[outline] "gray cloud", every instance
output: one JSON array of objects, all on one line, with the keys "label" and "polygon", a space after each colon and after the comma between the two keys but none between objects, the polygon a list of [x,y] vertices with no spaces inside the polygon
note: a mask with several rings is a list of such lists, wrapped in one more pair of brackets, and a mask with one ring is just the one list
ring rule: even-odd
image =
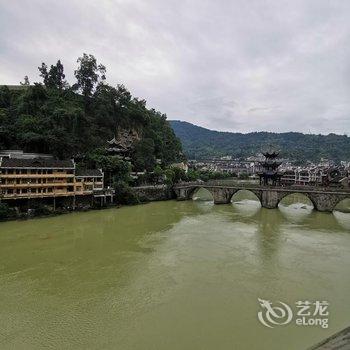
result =
[{"label": "gray cloud", "polygon": [[169,119],[180,119],[214,129],[245,132],[258,130],[279,131],[296,131],[320,133],[347,133],[350,129],[350,2],[339,0],[249,0],[193,0],[189,1],[161,0],[117,0],[113,1],[71,0],[51,1],[37,0],[0,1],[0,84],[17,84],[27,73],[32,81],[39,80],[37,67],[43,61],[50,64],[60,58],[64,64],[68,79],[72,81],[77,57],[85,52],[94,54],[98,60],[107,66],[107,78],[110,84],[124,83],[135,96],[145,98],[150,106],[167,113]]}]

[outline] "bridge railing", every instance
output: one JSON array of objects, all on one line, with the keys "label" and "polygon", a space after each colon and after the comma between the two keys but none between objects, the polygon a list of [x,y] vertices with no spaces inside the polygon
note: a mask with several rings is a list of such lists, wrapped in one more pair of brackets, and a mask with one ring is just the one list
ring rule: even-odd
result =
[{"label": "bridge railing", "polygon": [[205,182],[203,181],[183,182],[179,182],[174,185],[175,188],[179,187],[198,186],[212,186],[233,187],[250,188],[248,189],[257,188],[282,189],[288,190],[305,191],[313,191],[318,190],[316,191],[335,192],[350,192],[350,188],[339,186],[335,187],[319,186],[295,185],[266,186],[262,186],[257,182],[249,182],[242,180],[243,181],[235,180],[210,180]]}]

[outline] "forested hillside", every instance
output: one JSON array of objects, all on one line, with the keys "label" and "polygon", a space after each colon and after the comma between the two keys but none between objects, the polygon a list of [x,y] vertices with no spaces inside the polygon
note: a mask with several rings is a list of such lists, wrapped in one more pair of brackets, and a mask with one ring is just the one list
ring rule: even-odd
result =
[{"label": "forested hillside", "polygon": [[181,145],[168,123],[164,114],[146,107],[146,101],[133,97],[129,91],[122,85],[112,86],[106,83],[106,68],[97,62],[94,56],[85,54],[77,60],[77,69],[74,73],[77,82],[70,86],[65,79],[64,68],[60,61],[49,67],[43,62],[39,68],[39,72],[42,82],[30,84],[27,76],[21,85],[9,87],[5,86],[0,86],[0,149],[22,149],[29,152],[51,153],[59,158],[96,159],[96,155],[103,156],[106,142],[121,130],[132,130],[138,134],[139,138],[132,154],[134,163],[140,168],[153,169],[157,159],[161,159],[164,165],[181,159]]},{"label": "forested hillside", "polygon": [[305,134],[294,132],[281,133],[263,132],[255,132],[244,134],[240,133],[222,132],[209,130],[186,122],[178,121],[169,121],[176,134],[181,140],[185,154],[190,158],[199,159],[208,157],[230,155],[244,158],[255,154],[261,151],[265,146],[270,145],[276,146],[281,149],[281,154],[285,157],[302,162],[308,160],[317,161],[323,158],[329,158],[336,161],[345,160],[350,160],[350,138],[346,136],[333,134],[325,135],[317,135]]}]

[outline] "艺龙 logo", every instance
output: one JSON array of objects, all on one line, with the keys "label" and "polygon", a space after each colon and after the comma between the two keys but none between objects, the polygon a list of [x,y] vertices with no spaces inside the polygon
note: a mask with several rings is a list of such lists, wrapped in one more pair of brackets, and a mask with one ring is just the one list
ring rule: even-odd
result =
[{"label": "\u827a\u9f99 logo", "polygon": [[314,301],[302,300],[295,302],[295,308],[297,309],[294,313],[289,305],[279,300],[274,306],[271,301],[258,298],[261,309],[258,313],[258,319],[263,325],[269,328],[273,328],[276,326],[286,325],[292,321],[294,314],[295,316],[295,324],[298,326],[319,326],[323,328],[328,328],[328,321],[329,311],[328,312],[329,302],[324,300],[322,301],[318,300]]},{"label": "\u827a\u9f99 logo", "polygon": [[286,304],[280,301],[278,302],[278,306],[273,306],[271,302],[267,300],[262,299],[258,299],[263,310],[258,312],[258,318],[261,323],[267,327],[272,328],[277,325],[285,325],[289,323],[292,319],[293,313],[290,307]]}]

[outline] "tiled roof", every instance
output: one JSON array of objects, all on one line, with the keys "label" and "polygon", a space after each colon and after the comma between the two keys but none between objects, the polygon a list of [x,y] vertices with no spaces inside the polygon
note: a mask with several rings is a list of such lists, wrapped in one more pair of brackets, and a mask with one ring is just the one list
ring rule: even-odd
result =
[{"label": "tiled roof", "polygon": [[74,169],[74,162],[71,160],[59,160],[43,158],[28,159],[12,158],[3,158],[1,164],[1,168],[70,168]]},{"label": "tiled roof", "polygon": [[81,169],[76,171],[76,176],[87,177],[102,177],[103,175],[101,171],[102,170],[96,169]]}]

